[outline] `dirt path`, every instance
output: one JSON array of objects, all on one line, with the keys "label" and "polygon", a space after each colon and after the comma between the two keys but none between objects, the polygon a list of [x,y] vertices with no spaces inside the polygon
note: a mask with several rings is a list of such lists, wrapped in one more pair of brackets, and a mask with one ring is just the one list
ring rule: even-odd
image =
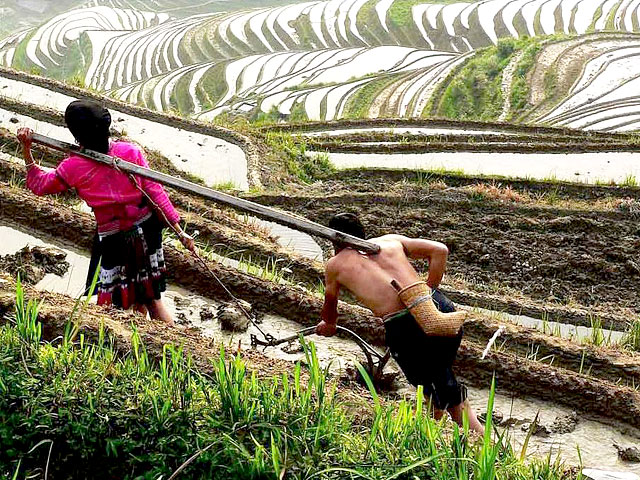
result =
[{"label": "dirt path", "polygon": [[512,85],[514,78],[516,69],[518,64],[526,51],[523,50],[515,55],[513,57],[503,71],[501,88],[503,101],[502,110],[497,120],[501,122],[506,120],[509,114],[511,106],[511,97]]}]

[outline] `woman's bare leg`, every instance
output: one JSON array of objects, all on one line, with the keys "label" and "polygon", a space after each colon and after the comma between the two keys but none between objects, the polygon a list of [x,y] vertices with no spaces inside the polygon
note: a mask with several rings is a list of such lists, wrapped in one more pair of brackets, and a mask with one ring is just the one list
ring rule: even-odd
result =
[{"label": "woman's bare leg", "polygon": [[151,317],[153,319],[161,320],[168,325],[172,326],[175,325],[172,316],[163,303],[162,300],[152,300],[152,302],[148,305]]},{"label": "woman's bare leg", "polygon": [[458,425],[463,426],[463,416],[464,412],[466,412],[471,430],[475,431],[482,435],[484,434],[484,428],[477,418],[475,413],[469,404],[468,399],[458,405],[449,409],[448,410],[452,418]]}]

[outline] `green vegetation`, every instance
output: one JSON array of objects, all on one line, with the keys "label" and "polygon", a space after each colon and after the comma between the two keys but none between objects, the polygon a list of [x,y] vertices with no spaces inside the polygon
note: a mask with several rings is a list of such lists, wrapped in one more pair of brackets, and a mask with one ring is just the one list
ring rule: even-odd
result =
[{"label": "green vegetation", "polygon": [[202,107],[205,110],[212,108],[222,99],[227,92],[227,86],[224,80],[224,76],[228,62],[226,61],[222,61],[211,68],[204,74],[201,80],[196,87],[196,96]]},{"label": "green vegetation", "polygon": [[344,117],[350,119],[369,118],[369,111],[375,100],[382,92],[385,88],[398,79],[398,74],[394,75],[384,75],[370,82],[359,88],[348,100],[344,110]]},{"label": "green vegetation", "polygon": [[[559,460],[534,460],[529,464],[523,462],[502,435],[492,435],[493,392],[488,405],[487,433],[483,438],[471,443],[467,425],[462,429],[433,421],[426,413],[420,389],[415,403],[383,404],[372,388],[373,408],[362,421],[363,401],[343,399],[334,384],[329,384],[327,370],[320,367],[313,344],[305,344],[306,370],[299,363],[289,372],[270,379],[259,379],[239,357],[228,358],[223,349],[212,362],[210,375],[198,370],[180,349],[166,345],[156,359],[149,354],[134,327],[129,351],[122,354],[101,330],[95,343],[91,343],[81,334],[74,343],[69,332],[52,343],[41,341],[41,330],[34,301],[25,304],[21,289],[17,294],[15,325],[0,326],[0,474],[7,478],[28,478],[44,472],[54,478],[98,478],[148,479],[169,478],[236,479],[244,478],[395,479],[405,478],[539,480],[569,478]],[[354,401],[358,403],[359,416],[352,415]]]},{"label": "green vegetation", "polygon": [[285,160],[288,173],[298,178],[304,182],[312,182],[336,171],[329,159],[328,155],[323,153],[317,154],[308,154],[306,144],[288,133],[278,132],[267,132],[264,138],[266,144],[281,158]]},{"label": "green vegetation", "polygon": [[527,78],[528,74],[535,64],[536,56],[542,47],[540,43],[535,43],[525,48],[521,58],[516,67],[513,80],[511,87],[510,108],[510,117],[515,117],[531,106],[529,102],[530,85]]},{"label": "green vegetation", "polygon": [[640,351],[640,319],[636,319],[630,324],[628,329],[622,339],[620,344],[625,347],[631,350],[636,351]]},{"label": "green vegetation", "polygon": [[[391,25],[398,28],[405,28],[411,26],[413,23],[411,10],[413,6],[425,3],[423,0],[395,0],[391,5],[388,11],[388,19]],[[449,4],[452,3],[471,3],[473,0],[433,0],[429,3]]]},{"label": "green vegetation", "polygon": [[[436,100],[436,114],[448,118],[453,118],[459,120],[496,120],[501,113],[503,101],[502,90],[502,72],[516,53],[527,48],[527,63],[519,66],[517,74],[525,75],[533,63],[536,51],[531,45],[532,40],[528,38],[522,39],[501,39],[496,46],[479,50],[449,81],[441,97]],[[510,101],[520,107],[526,89],[520,84]]]}]

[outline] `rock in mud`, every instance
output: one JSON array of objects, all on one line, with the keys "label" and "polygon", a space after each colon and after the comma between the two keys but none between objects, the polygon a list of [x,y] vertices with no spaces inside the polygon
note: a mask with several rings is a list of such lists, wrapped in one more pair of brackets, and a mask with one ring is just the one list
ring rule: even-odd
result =
[{"label": "rock in mud", "polygon": [[[492,416],[492,420],[494,425],[499,425],[503,422],[504,416],[500,411],[496,410],[494,410]],[[487,414],[487,412],[484,412],[478,415],[478,419],[484,424],[486,424]]]},{"label": "rock in mud", "polygon": [[11,121],[9,122],[15,124],[19,123],[19,119],[16,117],[11,117],[9,121]]},{"label": "rock in mud", "polygon": [[174,296],[174,301],[176,308],[182,309],[186,309],[192,305],[192,301],[190,298],[179,295]]},{"label": "rock in mud", "polygon": [[533,436],[546,437],[550,436],[552,432],[550,428],[544,425],[535,422],[531,423],[522,425],[522,431],[527,432],[531,430]]},{"label": "rock in mud", "polygon": [[[223,330],[235,332],[245,332],[249,325],[249,319],[237,305],[232,304],[223,306],[219,310],[217,316]],[[243,301],[243,307],[248,313],[251,309],[250,305]]]},{"label": "rock in mud", "polygon": [[216,314],[215,315],[215,311],[210,305],[209,307],[208,305],[203,307],[200,311],[200,317],[202,321],[209,321],[215,318]]},{"label": "rock in mud", "polygon": [[35,247],[25,246],[19,251],[12,255],[0,256],[0,270],[5,271],[14,277],[19,274],[22,282],[29,284],[35,284],[42,280],[46,274],[51,273],[62,277],[68,270],[70,265],[66,260],[66,253],[59,249],[52,247]]},{"label": "rock in mud", "polygon": [[574,431],[578,422],[578,413],[574,411],[569,414],[558,416],[554,421],[550,427],[550,430],[554,433],[561,434],[565,434],[570,433]]},{"label": "rock in mud", "polygon": [[632,447],[622,447],[615,444],[613,446],[617,449],[619,458],[625,462],[640,463],[640,449],[634,446]]}]

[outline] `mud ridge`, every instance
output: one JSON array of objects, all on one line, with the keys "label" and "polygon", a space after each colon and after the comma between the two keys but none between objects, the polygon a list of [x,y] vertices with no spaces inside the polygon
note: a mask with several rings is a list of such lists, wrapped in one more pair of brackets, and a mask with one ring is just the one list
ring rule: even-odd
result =
[{"label": "mud ridge", "polygon": [[637,220],[628,212],[542,207],[525,203],[493,201],[483,196],[476,198],[462,192],[435,189],[427,192],[410,192],[406,195],[368,194],[326,195],[322,197],[261,196],[256,198],[261,204],[274,205],[325,225],[336,211],[357,211],[372,237],[397,232],[413,237],[436,239],[446,244],[450,251],[448,271],[455,276],[468,279],[474,291],[483,295],[488,294],[516,292],[521,296],[553,305],[568,305],[588,310],[595,314],[612,314],[629,322],[640,309],[637,292],[640,287],[640,265],[637,260],[640,249],[640,231]]},{"label": "mud ridge", "polygon": [[617,145],[626,145],[637,149],[638,139],[624,143],[619,139],[602,139],[578,138],[574,136],[558,135],[543,135],[513,134],[505,135],[488,133],[478,134],[451,134],[403,133],[399,133],[374,131],[370,132],[347,133],[336,135],[310,135],[301,137],[309,147],[316,144],[329,145],[329,148],[337,148],[342,144],[360,144],[389,142],[394,143],[411,143],[422,144],[433,143],[437,145],[478,143],[485,144],[503,143],[516,144],[553,144],[568,148],[572,147],[576,148],[582,145],[596,146]]},{"label": "mud ridge", "polygon": [[375,119],[347,120],[340,120],[320,122],[291,123],[286,125],[278,125],[262,127],[260,131],[305,132],[328,130],[340,130],[354,128],[414,127],[435,128],[446,128],[462,130],[469,129],[477,130],[481,129],[494,130],[535,135],[556,135],[586,138],[629,140],[636,138],[634,135],[621,133],[614,134],[591,131],[585,131],[567,128],[519,125],[498,122],[460,121],[437,118],[432,119],[414,118],[379,118]]},{"label": "mud ridge", "polygon": [[600,153],[611,152],[635,152],[640,151],[640,145],[628,143],[570,143],[524,142],[520,143],[508,141],[497,142],[455,142],[437,141],[373,144],[365,143],[351,144],[347,143],[314,141],[306,140],[307,149],[312,152],[319,152],[369,154],[411,154],[449,152],[519,153],[526,154],[546,153],[565,154],[569,153],[574,154],[596,152]]},{"label": "mud ridge", "polygon": [[327,176],[322,180],[331,180],[347,184],[355,184],[361,189],[371,185],[371,190],[379,191],[379,183],[422,182],[426,173],[429,180],[434,182],[441,181],[452,187],[466,186],[481,183],[491,182],[522,191],[539,192],[547,192],[552,191],[559,196],[592,199],[606,197],[640,197],[640,187],[592,185],[557,180],[551,181],[545,181],[492,176],[461,175],[410,169],[364,168],[357,169],[345,169]]}]

